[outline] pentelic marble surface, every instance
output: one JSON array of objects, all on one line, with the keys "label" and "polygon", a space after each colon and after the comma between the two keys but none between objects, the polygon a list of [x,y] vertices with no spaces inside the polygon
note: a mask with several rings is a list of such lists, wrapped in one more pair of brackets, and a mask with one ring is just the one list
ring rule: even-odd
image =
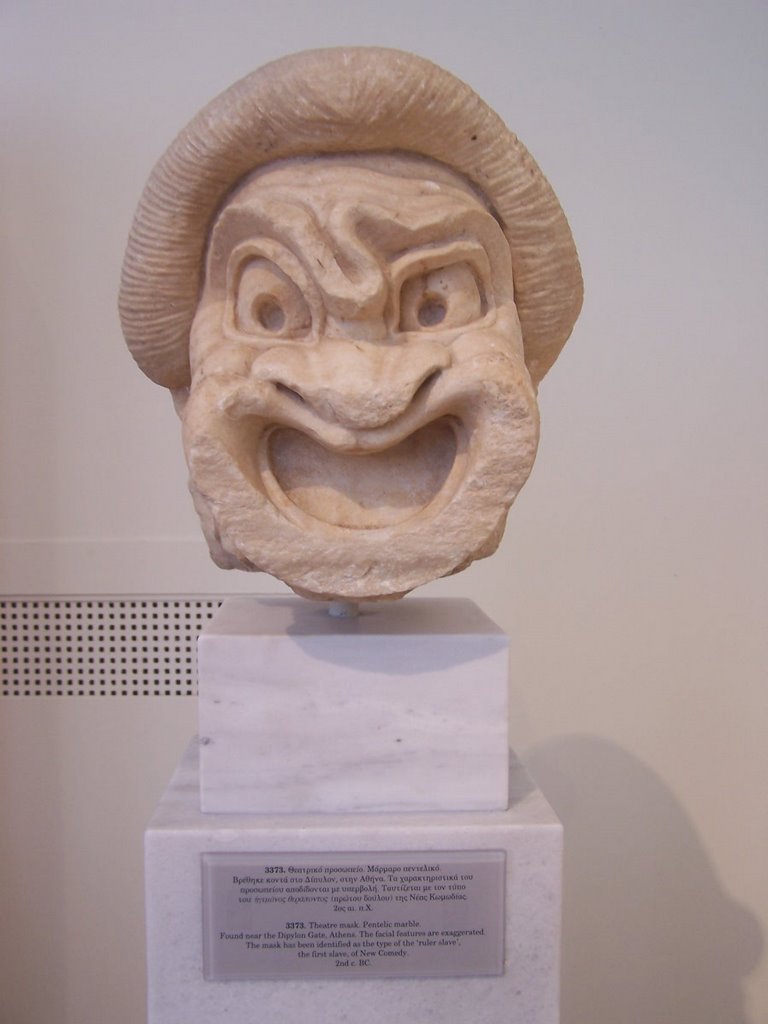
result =
[{"label": "pentelic marble surface", "polygon": [[[321,1024],[355,1021],[361,1024],[425,1024],[430,1021],[452,1024],[558,1024],[558,995],[562,829],[547,803],[516,760],[511,763],[508,810],[450,813],[269,815],[204,814],[200,813],[197,743],[191,746],[165,794],[146,833],[149,1024],[204,1024],[225,1020],[233,1024],[295,1024],[299,1019]],[[203,951],[201,858],[202,854],[273,853],[279,859],[288,854],[360,853],[366,861],[387,852],[412,852],[415,859],[437,858],[440,851],[478,851],[502,851],[505,864],[503,975],[477,977],[331,978],[324,980],[205,981],[202,973]],[[295,908],[286,907],[286,921],[299,916]]]},{"label": "pentelic marble surface", "polygon": [[269,571],[305,597],[356,600],[396,597],[492,553],[500,542],[509,508],[534,464],[539,428],[536,388],[567,340],[581,306],[581,274],[568,223],[546,179],[522,144],[467,85],[424,59],[391,49],[345,48],[296,54],[257,70],[216,98],[180,134],[154,168],[140,202],[125,256],[119,305],[124,334],[137,363],[153,380],[169,388],[180,416],[192,494],[212,556],[221,567]]},{"label": "pentelic marble surface", "polygon": [[504,809],[508,801],[508,639],[504,633],[468,599],[412,599],[364,606],[359,618],[333,619],[322,605],[297,598],[229,597],[198,640],[199,715],[202,810],[210,812],[416,811]]}]

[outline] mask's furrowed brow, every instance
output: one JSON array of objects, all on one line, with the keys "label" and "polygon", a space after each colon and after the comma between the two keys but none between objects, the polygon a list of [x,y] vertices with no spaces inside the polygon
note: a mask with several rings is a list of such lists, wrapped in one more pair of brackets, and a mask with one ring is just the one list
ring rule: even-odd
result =
[{"label": "mask's furrowed brow", "polygon": [[440,246],[454,240],[476,240],[490,254],[500,246],[508,260],[507,244],[494,217],[472,197],[457,189],[441,190],[375,188],[366,180],[364,194],[340,195],[338,189],[319,190],[263,186],[238,197],[222,212],[212,234],[209,269],[224,265],[234,247],[257,237],[274,238],[291,251],[315,283],[328,314],[344,320],[356,320],[368,316],[382,316],[387,305],[391,263],[406,254]]},{"label": "mask's furrowed brow", "polygon": [[501,228],[492,214],[470,198],[454,192],[451,196],[425,197],[403,204],[394,217],[390,211],[382,218],[382,211],[376,206],[361,206],[357,230],[361,238],[377,251],[379,258],[389,264],[388,277],[401,277],[407,273],[417,273],[434,266],[436,254],[442,251],[446,260],[466,258],[460,253],[480,249],[484,254],[481,261],[487,268],[484,275],[486,294],[497,302],[514,300],[514,290],[510,249]]},{"label": "mask's furrowed brow", "polygon": [[315,266],[309,268],[323,294],[327,310],[342,318],[357,319],[366,315],[382,315],[387,304],[391,262],[405,251],[443,245],[448,241],[474,239],[481,243],[501,234],[494,218],[472,198],[457,191],[449,194],[395,193],[381,189],[381,195],[372,195],[367,196],[329,203],[316,223],[327,239],[332,255],[333,267]]},{"label": "mask's furrowed brow", "polygon": [[303,260],[307,265],[317,262],[329,262],[329,249],[326,238],[320,230],[314,212],[308,207],[296,201],[261,195],[248,197],[247,201],[233,203],[223,210],[212,229],[209,258],[213,263],[224,265],[233,249],[250,239],[270,238],[280,242]]},{"label": "mask's furrowed brow", "polygon": [[472,201],[457,194],[446,201],[446,196],[420,197],[418,201],[402,202],[395,211],[372,204],[361,204],[357,207],[356,231],[360,239],[383,261],[390,262],[413,250],[442,245],[453,240],[475,240],[487,248],[493,248],[499,240],[504,241],[501,231],[493,216]]},{"label": "mask's furrowed brow", "polygon": [[252,195],[244,202],[234,203],[222,213],[212,235],[211,260],[220,264],[225,262],[233,248],[251,238],[273,238],[288,248],[301,263],[320,291],[328,311],[340,317],[352,319],[370,312],[381,312],[386,304],[387,284],[379,262],[371,253],[368,244],[357,235],[354,208],[347,205],[332,207],[326,217],[296,198],[276,195],[272,189],[260,195]]}]

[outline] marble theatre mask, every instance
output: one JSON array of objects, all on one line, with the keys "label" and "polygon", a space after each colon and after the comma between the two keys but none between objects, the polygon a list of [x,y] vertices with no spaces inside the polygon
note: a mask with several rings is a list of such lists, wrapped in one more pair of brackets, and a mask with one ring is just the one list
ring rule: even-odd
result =
[{"label": "marble theatre mask", "polygon": [[191,490],[213,558],[221,567],[268,571],[307,597],[354,600],[396,597],[496,550],[510,505],[531,470],[538,440],[537,385],[567,339],[581,304],[581,277],[568,225],[547,182],[520,143],[469,88],[438,67],[411,55],[379,49],[343,49],[298,54],[259,70],[214,100],[178,137],[153,172],[136,215],[124,266],[120,309],[126,339],[142,370],[172,391],[181,420]]}]

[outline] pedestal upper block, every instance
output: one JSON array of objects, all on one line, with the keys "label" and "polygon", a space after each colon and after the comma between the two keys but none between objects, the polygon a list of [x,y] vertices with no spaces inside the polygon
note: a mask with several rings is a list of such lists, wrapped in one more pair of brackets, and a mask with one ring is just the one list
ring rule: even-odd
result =
[{"label": "pedestal upper block", "polygon": [[508,798],[508,643],[505,634],[468,599],[411,599],[364,608],[358,619],[331,618],[325,606],[297,598],[228,598],[198,641],[199,719],[201,743],[201,803],[203,812],[292,812],[464,810],[506,808]]},{"label": "pedestal upper block", "polygon": [[[299,1020],[320,1024],[428,1024],[557,1024],[562,844],[561,826],[522,768],[514,760],[510,776],[510,809],[500,812],[408,814],[222,815],[202,815],[198,808],[198,774],[193,745],[167,791],[146,833],[149,1010],[149,1024],[296,1024]],[[471,863],[480,851],[501,851],[505,882],[497,891],[503,923],[498,937],[502,974],[473,976],[473,967],[464,967],[465,977],[345,977],[342,962],[338,977],[247,981],[206,981],[203,972],[203,894],[204,858],[224,854],[236,863],[239,854],[270,853],[276,863],[326,859],[330,864],[340,851],[359,855],[360,864],[397,859],[397,851],[412,854],[414,864],[440,860],[440,852],[466,853]],[[275,928],[270,937],[290,948],[297,918],[304,918],[300,901],[306,886],[290,888],[283,882],[260,898],[276,908],[264,912]],[[408,902],[401,911],[408,927],[425,928],[419,903]],[[455,903],[449,914],[469,908],[463,927],[473,927],[472,905]],[[377,921],[388,904],[374,904],[370,916]],[[260,911],[253,914],[253,927],[261,932],[264,926]],[[357,920],[357,934],[369,914],[366,910]],[[374,924],[369,949],[376,951]],[[311,939],[312,922],[306,919],[307,936]],[[339,919],[330,905],[327,919]],[[299,892],[292,902],[283,894]],[[372,899],[370,888],[362,898]]]}]

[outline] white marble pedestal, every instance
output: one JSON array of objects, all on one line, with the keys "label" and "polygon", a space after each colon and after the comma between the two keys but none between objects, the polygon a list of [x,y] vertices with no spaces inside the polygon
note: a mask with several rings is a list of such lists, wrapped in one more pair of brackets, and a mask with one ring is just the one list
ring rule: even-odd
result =
[{"label": "white marble pedestal", "polygon": [[507,807],[509,638],[471,600],[412,598],[363,606],[359,618],[333,619],[323,604],[294,597],[229,597],[198,639],[199,734],[201,739],[201,807],[204,812],[288,813],[500,809]]},{"label": "white marble pedestal", "polygon": [[[146,832],[146,863],[149,987],[149,1024],[299,1024],[429,1024],[557,1024],[562,846],[561,827],[546,801],[513,757],[510,775],[508,810],[422,813],[266,814],[202,814],[199,809],[199,769],[196,743],[187,751]],[[343,978],[308,980],[206,981],[203,974],[203,938],[202,855],[219,852],[292,854],[333,852],[412,851],[415,857],[433,851],[479,851],[503,851],[505,863],[503,974],[483,977]]]}]

